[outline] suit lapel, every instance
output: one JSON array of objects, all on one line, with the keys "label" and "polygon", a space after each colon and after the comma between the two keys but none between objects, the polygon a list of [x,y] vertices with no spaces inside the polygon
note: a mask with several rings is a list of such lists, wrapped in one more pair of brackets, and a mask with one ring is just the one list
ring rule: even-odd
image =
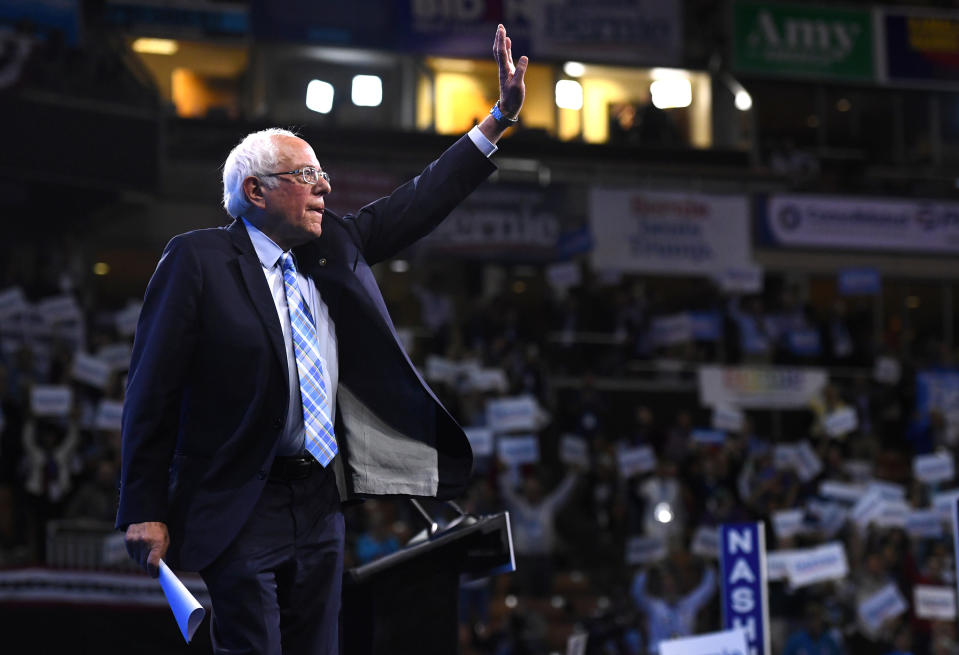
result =
[{"label": "suit lapel", "polygon": [[275,303],[270,291],[261,265],[245,227],[236,219],[227,229],[240,253],[237,260],[241,275],[252,302],[266,329],[273,349],[284,371],[287,367],[286,352],[283,341],[283,336]]}]

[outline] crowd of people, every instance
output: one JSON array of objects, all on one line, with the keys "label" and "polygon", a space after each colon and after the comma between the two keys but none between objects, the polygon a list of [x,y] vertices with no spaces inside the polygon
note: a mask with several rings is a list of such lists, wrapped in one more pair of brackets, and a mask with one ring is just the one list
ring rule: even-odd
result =
[{"label": "crowd of people", "polygon": [[[721,628],[716,552],[699,541],[723,522],[764,520],[769,553],[841,542],[849,568],[846,576],[796,588],[779,578],[769,580],[771,631],[774,653],[954,653],[959,648],[953,622],[920,617],[912,598],[915,585],[954,586],[955,569],[947,521],[938,533],[911,534],[903,521],[853,521],[855,501],[823,495],[823,482],[839,482],[865,491],[878,481],[896,486],[909,509],[928,509],[951,481],[925,483],[916,478],[910,463],[915,455],[953,451],[955,435],[945,412],[916,413],[915,370],[951,365],[942,348],[914,343],[909,357],[889,339],[873,338],[871,320],[845,314],[840,303],[817,311],[804,306],[790,287],[774,298],[725,296],[717,291],[669,299],[645,293],[638,279],[626,279],[600,290],[577,288],[533,298],[508,289],[481,302],[465,302],[465,295],[449,289],[446,297],[428,284],[392,310],[398,315],[424,314],[411,330],[411,352],[442,400],[467,431],[488,428],[488,404],[502,398],[531,397],[537,406],[537,460],[517,464],[478,449],[464,510],[481,515],[510,510],[518,572],[468,583],[460,591],[462,651],[502,655],[562,651],[570,634],[588,634],[588,653],[656,654],[660,640]],[[0,395],[3,399],[0,427],[0,567],[45,565],[50,524],[85,520],[109,533],[116,510],[119,426],[108,410],[122,401],[136,305],[111,313],[89,306],[89,296],[70,289],[23,290],[12,281],[0,292]],[[694,383],[676,386],[676,369],[650,366],[662,358],[692,368],[704,362],[842,365],[806,409],[746,411],[739,424],[706,441],[696,437],[701,428],[713,429],[713,411],[701,403]],[[378,499],[348,510],[347,566],[360,565],[400,549],[422,527],[411,505]],[[878,624],[862,620],[859,605],[891,582],[899,590],[906,607]],[[501,372],[486,386],[471,385],[468,373],[437,378],[427,361],[438,358],[464,372],[478,368]],[[855,427],[836,434],[827,428],[827,418],[843,408],[856,412]],[[786,454],[803,443],[819,463],[811,475]],[[649,447],[646,466],[623,469],[621,451]],[[36,394],[37,389],[69,389],[68,407],[59,409]],[[898,375],[876,378],[871,364],[881,355],[898,362]],[[675,315],[711,313],[707,329],[698,332]],[[779,512],[801,509],[800,525],[787,530],[778,523]],[[645,392],[609,381],[629,382],[638,370],[647,371]],[[569,439],[585,445],[585,454],[571,458],[563,445]],[[91,359],[101,362],[99,378],[83,367]],[[607,340],[582,340],[584,332],[607,334]]]}]

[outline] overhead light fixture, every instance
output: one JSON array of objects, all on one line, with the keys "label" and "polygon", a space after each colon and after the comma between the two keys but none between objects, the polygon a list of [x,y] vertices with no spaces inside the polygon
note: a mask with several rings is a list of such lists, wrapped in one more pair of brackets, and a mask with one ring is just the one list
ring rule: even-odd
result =
[{"label": "overhead light fixture", "polygon": [[93,266],[93,273],[98,276],[104,276],[110,273],[110,267],[108,263],[104,262],[96,262]]},{"label": "overhead light fixture", "polygon": [[563,65],[563,70],[566,75],[572,77],[582,77],[585,73],[585,65],[580,62],[572,61],[568,61]]},{"label": "overhead light fixture", "polygon": [[172,39],[148,38],[136,38],[132,44],[132,49],[136,52],[143,54],[172,55],[178,51],[178,42]]},{"label": "overhead light fixture", "polygon": [[657,522],[666,524],[671,522],[673,520],[674,516],[669,503],[667,502],[659,502],[654,509],[654,517]]},{"label": "overhead light fixture", "polygon": [[402,259],[396,259],[391,261],[390,266],[391,271],[395,273],[406,273],[409,269],[409,261]]},{"label": "overhead light fixture", "polygon": [[556,83],[555,90],[555,101],[557,106],[561,108],[575,110],[580,110],[583,105],[583,89],[581,84],[574,80],[561,80]]},{"label": "overhead light fixture", "polygon": [[373,107],[381,105],[383,93],[381,77],[374,75],[357,75],[353,77],[351,97],[354,104],[358,106],[369,106]]},{"label": "overhead light fixture", "polygon": [[334,97],[334,88],[330,83],[320,80],[313,79],[309,82],[306,95],[306,104],[307,108],[315,112],[326,114],[331,111]]},{"label": "overhead light fixture", "polygon": [[688,107],[692,101],[692,94],[691,85],[688,79],[680,78],[669,78],[667,79],[658,79],[650,84],[650,91],[652,104],[659,109],[680,108]]},{"label": "overhead light fixture", "polygon": [[735,95],[734,103],[737,109],[745,112],[752,108],[753,102],[750,94],[744,89],[737,91]]}]

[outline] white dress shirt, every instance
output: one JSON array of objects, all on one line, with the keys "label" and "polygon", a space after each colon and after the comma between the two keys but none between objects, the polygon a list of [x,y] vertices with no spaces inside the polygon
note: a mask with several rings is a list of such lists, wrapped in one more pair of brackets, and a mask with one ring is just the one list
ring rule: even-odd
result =
[{"label": "white dress shirt", "polygon": [[[277,454],[283,456],[305,455],[305,429],[299,379],[292,338],[292,331],[282,269],[279,260],[284,251],[268,237],[244,218],[243,220],[263,269],[266,280],[271,291],[283,334],[288,368],[289,402],[284,428],[281,434]],[[296,276],[299,289],[312,315],[316,328],[318,346],[323,370],[323,381],[329,393],[331,424],[335,417],[335,402],[338,379],[338,364],[337,341],[334,322],[329,315],[329,310],[312,281],[305,277],[297,266]]]}]

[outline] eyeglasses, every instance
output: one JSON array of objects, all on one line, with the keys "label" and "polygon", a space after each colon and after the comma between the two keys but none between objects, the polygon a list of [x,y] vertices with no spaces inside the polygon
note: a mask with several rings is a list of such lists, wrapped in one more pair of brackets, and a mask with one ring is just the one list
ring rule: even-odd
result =
[{"label": "eyeglasses", "polygon": [[266,177],[276,176],[288,174],[295,175],[299,175],[303,182],[310,185],[315,185],[321,178],[330,184],[331,178],[327,172],[310,166],[289,171],[263,174]]}]

